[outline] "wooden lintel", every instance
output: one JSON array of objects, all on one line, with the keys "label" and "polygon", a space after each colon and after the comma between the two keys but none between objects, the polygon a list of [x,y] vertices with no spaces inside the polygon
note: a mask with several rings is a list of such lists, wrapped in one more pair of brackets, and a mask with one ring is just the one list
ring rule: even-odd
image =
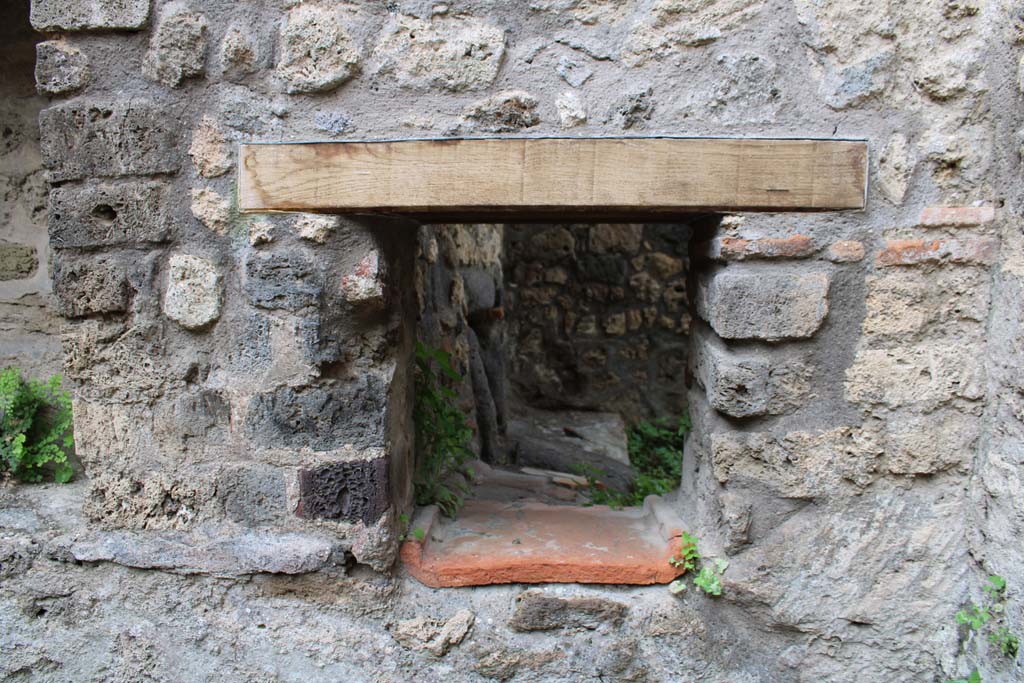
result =
[{"label": "wooden lintel", "polygon": [[344,213],[385,213],[426,216],[495,215],[513,220],[521,216],[598,215],[652,215],[707,211],[807,211],[861,209],[866,205],[867,142],[846,140],[685,138],[506,138],[286,144],[243,144],[240,149],[239,208],[244,211],[298,211]]}]

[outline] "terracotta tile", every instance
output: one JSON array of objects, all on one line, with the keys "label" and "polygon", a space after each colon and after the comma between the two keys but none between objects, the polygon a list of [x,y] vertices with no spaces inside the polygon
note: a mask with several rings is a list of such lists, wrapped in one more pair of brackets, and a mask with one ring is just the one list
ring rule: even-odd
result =
[{"label": "terracotta tile", "polygon": [[469,501],[454,520],[442,518],[433,507],[420,510],[412,528],[425,531],[424,541],[409,540],[401,548],[401,557],[408,572],[427,586],[444,587],[514,583],[576,583],[649,584],[668,583],[682,573],[667,561],[679,548],[680,525],[653,495],[644,507],[613,510],[605,506],[581,507],[555,506],[532,502],[500,503],[489,501]]}]

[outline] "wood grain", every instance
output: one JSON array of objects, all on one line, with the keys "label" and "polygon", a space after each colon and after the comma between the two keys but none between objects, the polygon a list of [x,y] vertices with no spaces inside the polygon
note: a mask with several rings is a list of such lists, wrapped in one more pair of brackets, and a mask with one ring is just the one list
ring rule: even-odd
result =
[{"label": "wood grain", "polygon": [[378,212],[412,214],[546,213],[560,211],[609,212],[770,211],[860,209],[864,208],[868,150],[865,141],[692,138],[535,138],[527,139],[476,139],[294,144],[244,144],[240,148],[239,207],[244,211]]}]

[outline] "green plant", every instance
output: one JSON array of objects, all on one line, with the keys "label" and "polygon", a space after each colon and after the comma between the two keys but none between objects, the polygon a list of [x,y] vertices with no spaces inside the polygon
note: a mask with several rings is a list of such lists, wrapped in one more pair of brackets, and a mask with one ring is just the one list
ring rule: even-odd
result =
[{"label": "green plant", "polygon": [[465,464],[474,457],[470,447],[472,432],[463,413],[454,405],[458,394],[450,387],[461,382],[462,378],[452,367],[449,353],[416,342],[415,398],[413,414],[417,454],[417,461],[414,473],[414,494],[417,505],[436,504],[445,516],[454,516],[463,503],[468,487],[460,475],[473,476]]},{"label": "green plant", "polygon": [[674,555],[669,559],[669,563],[673,566],[681,569],[685,572],[692,572],[696,567],[696,563],[700,561],[701,557],[697,545],[697,539],[688,533],[683,531],[680,538],[680,549],[678,553]]},{"label": "green plant", "polygon": [[698,575],[694,580],[694,585],[703,590],[706,594],[717,597],[722,594],[722,590],[721,577],[725,570],[728,566],[728,562],[718,557],[713,565],[703,565]]},{"label": "green plant", "polygon": [[[699,572],[693,581],[694,586],[699,588],[707,594],[716,597],[722,594],[721,576],[728,566],[728,562],[723,559],[715,559],[714,564],[703,564],[703,560],[697,546],[698,540],[692,535],[684,531],[680,537],[680,550],[669,559],[669,563],[676,568],[682,569],[684,573],[696,571],[699,563],[701,564]],[[686,589],[685,579],[676,579],[669,584],[669,590],[674,594],[682,594]]]},{"label": "green plant", "polygon": [[685,414],[674,421],[663,419],[641,422],[628,429],[627,440],[630,463],[636,475],[634,483],[627,493],[606,488],[600,483],[607,475],[598,467],[585,463],[576,466],[576,472],[587,479],[591,504],[602,504],[617,508],[642,505],[648,495],[662,495],[670,492],[678,486],[681,476],[682,461],[685,436],[691,429],[689,417]]},{"label": "green plant", "polygon": [[[967,635],[964,645],[964,650],[977,637],[984,635],[987,641],[1003,656],[1015,661],[1019,653],[1020,640],[1005,623],[1007,581],[1003,576],[991,575],[982,590],[986,597],[981,604],[970,603],[957,612],[955,616],[957,624],[966,627]],[[978,669],[974,668],[968,678],[953,679],[949,683],[981,683],[982,679]]]},{"label": "green plant", "polygon": [[60,387],[61,379],[57,374],[44,383],[37,380],[25,380],[18,368],[7,368],[0,372],[0,470],[8,471],[24,481],[39,482],[50,467],[57,482],[66,483],[73,477],[73,471],[68,462],[68,451],[73,445],[71,426],[72,417],[70,395]]}]

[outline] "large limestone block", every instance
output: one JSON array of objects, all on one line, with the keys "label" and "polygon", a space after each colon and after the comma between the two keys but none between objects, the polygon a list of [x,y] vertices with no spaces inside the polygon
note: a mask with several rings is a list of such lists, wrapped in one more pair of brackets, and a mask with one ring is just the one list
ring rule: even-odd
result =
[{"label": "large limestone block", "polygon": [[866,407],[880,405],[890,408],[913,407],[926,410],[961,399],[974,402],[983,398],[985,385],[982,349],[975,345],[959,343],[928,342],[915,345],[886,349],[859,349],[852,366],[846,370],[845,395],[848,400]]},{"label": "large limestone block", "polygon": [[50,193],[48,218],[51,246],[57,249],[126,246],[135,246],[165,242],[170,236],[170,223],[166,217],[165,195],[162,184],[153,182],[75,186],[67,185],[53,188]]},{"label": "large limestone block", "polygon": [[759,270],[741,270],[725,269],[703,277],[699,283],[696,301],[698,314],[707,321],[719,336],[728,339],[755,339],[774,341],[790,338],[804,338],[812,336],[818,329],[828,313],[828,299],[829,279],[827,274],[821,272],[797,274],[781,273]]},{"label": "large limestone block", "polygon": [[37,31],[75,31],[91,29],[117,29],[134,30],[143,28],[146,24],[149,16],[150,0],[31,0],[30,22]]},{"label": "large limestone block", "polygon": [[144,100],[127,99],[115,102],[77,101],[43,110],[40,115],[40,142],[44,165],[49,169],[51,181],[56,182],[94,177],[112,177],[176,172],[179,168],[177,127],[164,109]]}]

